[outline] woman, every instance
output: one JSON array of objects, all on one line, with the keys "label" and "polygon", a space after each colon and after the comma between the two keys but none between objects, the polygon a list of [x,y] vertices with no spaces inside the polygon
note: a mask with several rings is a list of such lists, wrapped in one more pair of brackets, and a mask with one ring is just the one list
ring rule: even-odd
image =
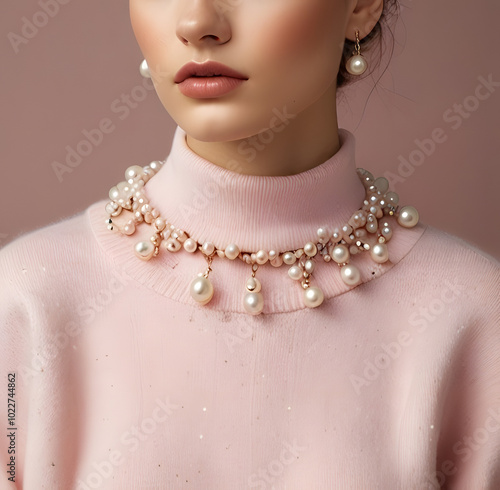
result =
[{"label": "woman", "polygon": [[353,135],[338,128],[335,109],[337,89],[347,66],[352,75],[363,72],[363,40],[376,39],[382,15],[395,5],[378,0],[196,1],[149,2],[130,0],[132,24],[158,95],[178,126],[167,162],[127,169],[124,182],[110,189],[110,202],[97,202],[84,214],[22,238],[2,251],[2,371],[7,376],[11,407],[5,414],[11,426],[2,458],[9,471],[4,488],[189,488],[498,488],[500,481],[500,393],[498,264],[463,243],[419,222],[415,208],[398,206],[398,197],[367,172],[356,173]]}]

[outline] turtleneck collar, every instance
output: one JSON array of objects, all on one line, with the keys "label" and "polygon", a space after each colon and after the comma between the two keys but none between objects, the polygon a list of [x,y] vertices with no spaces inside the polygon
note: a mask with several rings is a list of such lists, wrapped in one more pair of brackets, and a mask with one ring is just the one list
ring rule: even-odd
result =
[{"label": "turtleneck collar", "polygon": [[334,227],[343,225],[361,205],[364,195],[364,188],[357,175],[354,156],[354,135],[340,128],[339,133],[341,147],[337,153],[316,168],[290,176],[265,176],[243,175],[221,167],[199,156],[187,146],[185,130],[177,127],[169,156],[158,174],[147,183],[146,192],[152,205],[159,210],[162,216],[175,226],[182,229],[200,243],[211,241],[218,249],[224,249],[229,243],[236,243],[242,251],[275,250],[279,252],[302,247],[308,241],[316,241],[316,230],[323,225]]},{"label": "turtleneck collar", "polygon": [[[355,171],[354,150],[354,136],[346,130],[339,130],[341,149],[322,164],[308,171],[289,176],[253,176],[239,174],[218,166],[198,156],[187,146],[185,132],[177,127],[169,156],[161,169],[146,185],[146,193],[154,207],[174,226],[183,230],[200,243],[211,241],[219,250],[231,243],[237,244],[243,252],[255,252],[261,249],[282,252],[301,248],[309,241],[317,242],[316,228],[326,225],[332,228],[343,225],[360,206],[364,197],[364,188]],[[154,291],[173,300],[195,306],[189,291],[190,282],[208,266],[200,253],[190,254],[182,250],[177,253],[163,252],[146,263],[134,256],[134,244],[141,240],[148,240],[152,234],[149,226],[139,227],[138,232],[131,237],[107,230],[105,206],[106,201],[100,201],[89,208],[90,225],[96,238],[106,255],[120,270]],[[216,292],[209,305],[202,307],[226,312],[234,311],[246,314],[242,301],[244,285],[250,274],[250,267],[239,260],[226,260],[215,258],[210,276]],[[266,290],[264,313],[278,313],[306,308],[303,301],[302,288],[288,277],[284,264],[278,271],[268,263],[258,270],[258,276]],[[372,281],[388,271],[408,253],[424,232],[426,227],[420,224],[408,230],[396,226],[389,244],[389,261],[383,264],[375,264],[368,254],[358,254],[352,261],[360,269],[361,283]],[[319,260],[312,279],[323,291],[326,300],[353,289],[341,280],[337,264]]]}]

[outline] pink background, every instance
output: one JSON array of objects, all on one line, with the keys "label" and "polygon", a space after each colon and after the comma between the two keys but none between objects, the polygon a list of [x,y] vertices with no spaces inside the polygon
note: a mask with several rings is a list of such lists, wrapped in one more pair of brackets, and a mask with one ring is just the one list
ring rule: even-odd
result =
[{"label": "pink background", "polygon": [[[152,92],[126,115],[118,110],[122,94],[130,94],[144,83],[137,69],[142,58],[129,23],[127,2],[68,1],[66,5],[55,4],[55,0],[5,0],[0,24],[3,35],[1,81],[2,133],[2,210],[0,228],[0,243],[5,244],[19,234],[79,212],[95,201],[105,198],[110,187],[122,179],[124,170],[131,164],[143,165],[168,155],[175,125]],[[406,0],[396,34],[397,43],[392,62],[369,97],[374,81],[368,80],[348,90],[340,103],[340,125],[354,132],[358,141],[358,166],[365,167],[378,176],[388,171],[402,179],[394,186],[404,203],[416,206],[425,222],[461,237],[493,255],[500,256],[500,224],[496,199],[498,195],[500,140],[499,125],[500,87],[478,93],[488,100],[478,100],[475,94],[481,76],[500,82],[499,48],[500,35],[496,25],[500,16],[500,6],[496,0],[425,0],[417,2]],[[52,167],[54,161],[65,162],[67,144],[74,148],[84,137],[82,131],[95,129],[104,118],[110,118],[114,128],[71,173],[65,173],[59,181]],[[44,23],[41,7],[43,3],[54,6],[47,23],[14,51],[8,33],[22,34],[24,19]],[[437,127],[444,142],[426,146],[428,155],[414,153],[420,142],[430,138]],[[468,109],[465,116],[443,119],[455,105],[465,103]],[[402,168],[400,162],[411,158],[415,163]]]}]

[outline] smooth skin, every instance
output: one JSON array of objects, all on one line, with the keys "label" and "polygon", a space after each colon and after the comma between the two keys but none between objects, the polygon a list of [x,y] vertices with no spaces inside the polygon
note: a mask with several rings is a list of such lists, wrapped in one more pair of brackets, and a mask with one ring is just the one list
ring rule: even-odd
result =
[{"label": "smooth skin", "polygon": [[[187,134],[187,144],[195,153],[217,165],[242,174],[275,176],[298,174],[319,165],[335,154],[339,148],[336,102],[336,80],[345,39],[354,40],[355,31],[359,30],[361,39],[371,31],[379,19],[383,9],[383,0],[130,0],[130,15],[137,41],[152,72],[154,85],[161,102],[174,120]],[[175,74],[188,61],[203,62],[207,60],[219,61],[245,75],[248,79],[236,89],[220,98],[194,99],[183,95],[174,81]]]}]

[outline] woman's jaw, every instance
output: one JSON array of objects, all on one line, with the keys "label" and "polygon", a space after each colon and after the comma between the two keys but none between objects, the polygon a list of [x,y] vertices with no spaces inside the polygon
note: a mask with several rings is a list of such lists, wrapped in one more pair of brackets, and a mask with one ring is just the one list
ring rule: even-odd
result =
[{"label": "woman's jaw", "polygon": [[187,134],[187,142],[192,150],[213,163],[240,173],[256,175],[288,175],[301,172],[320,164],[334,154],[339,148],[336,108],[336,80],[344,42],[356,2],[351,0],[275,0],[271,2],[171,0],[167,2],[145,2],[141,0],[130,0],[131,19],[136,37],[151,70],[156,91],[162,103],[173,119]]}]

